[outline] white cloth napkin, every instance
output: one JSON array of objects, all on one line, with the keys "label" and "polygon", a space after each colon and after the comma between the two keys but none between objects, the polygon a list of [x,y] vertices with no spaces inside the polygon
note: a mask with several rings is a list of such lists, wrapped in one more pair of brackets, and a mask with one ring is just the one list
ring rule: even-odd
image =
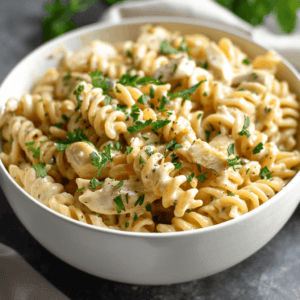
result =
[{"label": "white cloth napkin", "polygon": [[300,70],[300,12],[298,15],[298,26],[294,33],[290,34],[279,34],[275,20],[273,16],[268,16],[262,26],[254,27],[247,23],[235,15],[230,11],[212,0],[140,0],[136,1],[121,2],[110,7],[101,17],[100,21],[109,21],[113,23],[119,23],[124,19],[145,16],[184,16],[213,21],[221,22],[227,25],[233,26],[248,33],[250,39],[256,43],[268,49],[275,49],[282,55],[292,63]]},{"label": "white cloth napkin", "polygon": [[23,259],[19,254],[9,247],[0,243],[0,299],[11,300],[61,300],[67,300],[69,299],[54,287],[28,264]]}]

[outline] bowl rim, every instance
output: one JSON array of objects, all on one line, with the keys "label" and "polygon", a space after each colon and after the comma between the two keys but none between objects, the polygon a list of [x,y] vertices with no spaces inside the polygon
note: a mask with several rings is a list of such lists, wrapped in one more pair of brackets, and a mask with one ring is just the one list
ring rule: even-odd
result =
[{"label": "bowl rim", "polygon": [[[284,196],[283,191],[287,192],[292,189],[300,179],[300,172],[298,171],[293,178],[289,181],[287,185],[269,200],[256,208],[235,219],[229,220],[222,223],[211,226],[193,230],[173,232],[143,232],[125,231],[99,227],[86,223],[81,222],[61,214],[43,204],[36,199],[24,190],[10,175],[0,159],[0,172],[4,174],[13,185],[26,197],[45,211],[59,218],[65,222],[70,222],[77,226],[93,230],[107,234],[130,236],[133,238],[176,238],[179,236],[186,236],[203,234],[233,226],[237,226],[251,217],[255,214],[258,214],[263,211],[267,210],[270,205],[274,205],[280,198]],[[194,25],[201,27],[205,27],[236,36],[240,39],[246,40],[245,33],[247,32],[232,26],[227,25],[224,31],[224,24],[220,22],[205,20],[193,19],[185,17],[176,17],[176,22],[173,16],[163,17],[161,16],[151,17],[137,17],[128,19],[124,19],[119,23],[112,23],[108,21],[87,25],[73,30],[55,38],[37,47],[16,64],[14,68],[6,75],[1,84],[0,89],[0,95],[7,82],[19,66],[25,63],[32,58],[38,53],[48,49],[50,53],[54,46],[62,45],[65,38],[71,39],[78,36],[83,36],[99,30],[120,26],[140,23],[140,25],[159,23],[159,24],[168,23]],[[281,56],[282,63],[290,70],[300,83],[300,75],[293,65],[283,57]],[[266,51],[269,50],[251,40],[247,41]],[[237,32],[233,34],[230,30]],[[8,197],[6,197],[8,202],[10,202]]]}]

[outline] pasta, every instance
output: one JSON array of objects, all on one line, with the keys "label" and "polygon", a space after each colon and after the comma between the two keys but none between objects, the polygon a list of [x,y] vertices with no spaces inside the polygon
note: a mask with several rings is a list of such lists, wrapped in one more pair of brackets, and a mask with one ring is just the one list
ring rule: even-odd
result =
[{"label": "pasta", "polygon": [[97,40],[73,53],[65,49],[57,67],[49,69],[29,94],[24,94],[20,100],[12,98],[8,100],[0,120],[2,151],[0,158],[14,180],[28,193],[46,206],[63,215],[83,223],[103,228],[139,232],[172,232],[198,229],[222,223],[239,217],[268,201],[287,184],[296,173],[296,167],[300,162],[300,153],[295,149],[299,115],[299,103],[295,95],[290,91],[287,83],[276,78],[277,67],[281,60],[275,51],[270,51],[264,55],[251,59],[228,39],[224,37],[217,43],[200,34],[182,35],[170,32],[162,27],[148,25],[143,27],[137,41],[128,41],[115,45]]}]

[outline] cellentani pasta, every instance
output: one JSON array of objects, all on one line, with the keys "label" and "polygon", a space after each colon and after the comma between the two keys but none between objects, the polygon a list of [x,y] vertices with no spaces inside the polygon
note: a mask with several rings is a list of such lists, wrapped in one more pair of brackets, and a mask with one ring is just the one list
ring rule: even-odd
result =
[{"label": "cellentani pasta", "polygon": [[28,193],[43,204],[60,213],[81,222],[104,228],[141,232],[173,232],[202,228],[218,224],[241,216],[269,200],[286,185],[296,172],[294,168],[300,161],[300,153],[295,150],[299,115],[299,105],[295,94],[291,93],[287,82],[276,79],[276,70],[281,58],[273,51],[251,59],[227,38],[223,38],[217,43],[200,34],[183,35],[169,32],[160,26],[144,26],[136,41],[126,41],[115,46],[97,39],[74,53],[66,49],[57,67],[49,69],[29,94],[24,94],[21,99],[9,98],[0,121],[2,148],[1,159],[15,181]]}]

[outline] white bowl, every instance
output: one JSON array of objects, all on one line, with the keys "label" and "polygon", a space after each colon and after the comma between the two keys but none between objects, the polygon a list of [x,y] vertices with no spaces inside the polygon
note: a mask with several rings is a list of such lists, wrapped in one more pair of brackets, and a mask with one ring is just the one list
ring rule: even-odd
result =
[{"label": "white bowl", "polygon": [[[244,260],[266,244],[280,230],[290,217],[299,203],[300,193],[300,177],[299,173],[277,194],[269,201],[239,218],[214,226],[193,231],[170,233],[135,233],[104,229],[81,223],[66,217],[46,207],[25,192],[10,176],[1,161],[0,166],[1,185],[7,198],[15,213],[30,233],[46,248],[62,260],[79,269],[99,277],[122,282],[138,284],[167,284],[178,283],[202,278],[224,270]],[[4,81],[0,89],[0,105],[2,109],[9,97],[19,98],[47,69],[56,65],[56,60],[46,60],[47,55],[56,45],[63,44],[72,51],[96,38],[113,43],[119,41],[136,39],[141,24],[158,22],[171,31],[179,30],[183,33],[192,33],[201,32],[213,40],[218,40],[222,37],[228,37],[251,57],[265,53],[265,49],[241,37],[238,30],[225,26],[230,32],[224,31],[224,26],[211,22],[201,22],[194,19],[165,17],[145,17],[123,21],[121,25],[111,25],[107,23],[90,25],[61,36],[41,46],[26,57],[11,71]],[[300,78],[296,71],[285,59],[279,69],[279,79],[288,81],[293,92],[300,96]]]}]

